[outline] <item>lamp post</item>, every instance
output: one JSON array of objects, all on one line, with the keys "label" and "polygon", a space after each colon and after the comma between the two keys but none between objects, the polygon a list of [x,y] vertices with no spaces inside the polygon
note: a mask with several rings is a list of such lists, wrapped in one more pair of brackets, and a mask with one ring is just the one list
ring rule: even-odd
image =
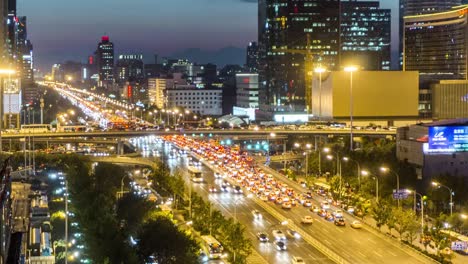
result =
[{"label": "lamp post", "polygon": [[353,73],[357,71],[358,69],[358,67],[354,66],[349,66],[344,68],[345,71],[350,73],[350,150],[353,151]]},{"label": "lamp post", "polygon": [[[329,148],[325,148],[322,150],[326,153],[333,153],[336,157],[336,172],[339,177],[339,197],[341,200],[342,192],[342,178],[341,161],[340,156],[338,152],[334,152]],[[334,157],[330,156],[327,156],[327,158],[331,159]]]},{"label": "lamp post", "polygon": [[267,135],[267,143],[268,153],[268,157],[270,154],[270,138],[275,138],[276,136],[276,134],[272,132],[271,133]]},{"label": "lamp post", "polygon": [[452,215],[453,211],[453,190],[447,186],[433,181],[431,184],[434,186],[439,188],[442,187],[446,188],[449,192],[450,196],[450,215]]},{"label": "lamp post", "polygon": [[129,176],[127,175],[129,174],[125,174],[121,179],[121,185],[120,196],[117,197],[119,198],[123,197],[124,180],[124,179]]},{"label": "lamp post", "polygon": [[[323,74],[326,70],[326,69],[322,67],[319,67],[314,70],[314,71],[319,74],[319,120],[321,120],[322,116],[322,72]],[[312,107],[312,104],[311,105]]]},{"label": "lamp post", "polygon": [[378,205],[379,201],[379,186],[378,177],[377,175],[373,175],[368,171],[365,170],[361,171],[361,173],[363,176],[374,176],[376,180],[376,202]]},{"label": "lamp post", "polygon": [[414,197],[414,211],[416,215],[416,196],[419,195],[421,200],[421,234],[423,234],[424,226],[424,199],[422,194],[415,192],[417,191],[407,189],[406,192],[410,194],[413,193]]},{"label": "lamp post", "polygon": [[[388,169],[390,168],[384,167],[380,167],[380,171],[384,173],[390,172],[392,173],[396,176],[397,182],[397,192],[399,192],[399,174],[398,174],[392,170]],[[397,204],[398,208],[400,206],[400,202],[398,201],[401,199],[397,199]]]},{"label": "lamp post", "polygon": [[361,171],[359,162],[355,160],[348,157],[343,157],[343,160],[346,161],[352,161],[356,163],[357,167],[358,186],[358,191],[360,191],[361,187]]}]

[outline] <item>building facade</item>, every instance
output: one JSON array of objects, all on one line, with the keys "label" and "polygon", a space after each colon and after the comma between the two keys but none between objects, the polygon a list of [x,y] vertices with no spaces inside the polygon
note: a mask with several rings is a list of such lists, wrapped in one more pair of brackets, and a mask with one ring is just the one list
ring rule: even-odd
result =
[{"label": "building facade", "polygon": [[151,105],[155,105],[157,108],[162,109],[165,107],[166,103],[165,93],[166,89],[166,85],[167,83],[165,78],[148,78],[147,83],[149,97],[149,101]]},{"label": "building facade", "polygon": [[339,65],[338,59],[339,45],[339,0],[324,1],[320,0],[300,0],[296,1],[280,0],[259,1],[259,60],[260,64],[259,70],[261,89],[261,108],[267,111],[303,111],[310,106],[305,103],[310,101],[305,98],[310,98],[310,80],[306,80],[306,69],[312,68],[312,64],[319,64],[333,70]]},{"label": "building facade", "polygon": [[259,91],[258,74],[236,74],[236,107],[258,109],[259,107],[259,99],[258,95]]},{"label": "building facade", "polygon": [[116,65],[116,82],[121,84],[128,81],[132,82],[144,80],[144,70],[143,55],[139,54],[125,54],[123,55],[119,55]]},{"label": "building facade", "polygon": [[391,35],[391,9],[381,9],[379,1],[341,1],[341,55],[341,65],[358,65],[366,70],[390,70],[391,62],[391,53],[390,49]]},{"label": "building facade", "polygon": [[432,95],[433,117],[435,119],[456,119],[468,117],[468,80],[444,80],[432,85],[431,86]]},{"label": "building facade", "polygon": [[247,45],[246,64],[246,70],[247,70],[252,73],[257,73],[258,71],[259,61],[259,48],[257,42],[250,42],[248,46]]},{"label": "building facade", "polygon": [[109,36],[102,36],[101,41],[98,46],[96,53],[97,64],[98,68],[99,80],[99,86],[105,87],[109,89],[113,85],[114,81],[114,47],[113,43],[109,41]]},{"label": "building facade", "polygon": [[190,85],[182,85],[175,88],[166,90],[167,102],[169,108],[178,107],[182,107],[190,111],[201,115],[216,116],[222,116],[222,89],[199,89],[194,86]]},{"label": "building facade", "polygon": [[419,71],[420,75],[422,88],[427,88],[431,82],[436,82],[440,80],[461,79],[466,79],[467,75],[467,62],[466,58],[467,54],[468,20],[468,7],[464,7],[459,9],[454,9],[450,11],[423,15],[409,16],[405,17],[404,21],[404,70],[411,71]]}]

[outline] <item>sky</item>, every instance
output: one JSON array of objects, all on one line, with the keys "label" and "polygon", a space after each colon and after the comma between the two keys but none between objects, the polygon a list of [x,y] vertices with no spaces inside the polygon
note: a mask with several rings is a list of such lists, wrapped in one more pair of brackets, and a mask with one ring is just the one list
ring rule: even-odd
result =
[{"label": "sky", "polygon": [[[34,45],[35,66],[41,70],[47,72],[52,64],[70,60],[85,61],[87,57],[95,51],[101,36],[107,34],[115,46],[116,54],[125,53],[142,53],[146,55],[157,54],[164,56],[190,48],[197,48],[214,51],[222,48],[231,46],[243,48],[251,41],[257,41],[257,0],[81,0],[77,1],[63,0],[18,0],[18,15],[27,17],[28,37]],[[394,20],[393,40],[396,48],[398,9],[397,11],[398,0],[380,0],[383,8],[393,8],[392,13]]]}]

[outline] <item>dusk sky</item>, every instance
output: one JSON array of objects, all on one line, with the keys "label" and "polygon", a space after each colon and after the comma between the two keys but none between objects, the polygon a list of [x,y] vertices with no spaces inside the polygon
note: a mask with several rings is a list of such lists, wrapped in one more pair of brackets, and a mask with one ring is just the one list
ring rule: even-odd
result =
[{"label": "dusk sky", "polygon": [[[51,64],[64,61],[68,59],[83,61],[94,52],[102,35],[108,34],[116,49],[116,54],[123,53],[135,53],[167,55],[190,48],[200,48],[204,50],[216,50],[229,46],[244,48],[249,42],[257,40],[257,2],[253,0],[83,0],[75,1],[53,0],[40,1],[36,0],[18,0],[18,15],[28,17],[28,36],[34,46],[35,66],[43,71],[48,71]],[[382,6],[393,8],[392,15],[396,23],[398,14],[397,8],[398,0],[381,0]],[[395,43],[397,31],[395,22],[393,38]]]}]

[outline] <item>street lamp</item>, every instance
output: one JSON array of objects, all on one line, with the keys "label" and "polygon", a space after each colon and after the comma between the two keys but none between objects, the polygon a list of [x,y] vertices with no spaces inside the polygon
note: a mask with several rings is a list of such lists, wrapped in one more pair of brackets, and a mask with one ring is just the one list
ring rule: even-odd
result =
[{"label": "street lamp", "polygon": [[[399,191],[399,174],[398,174],[392,170],[388,169],[390,168],[384,167],[380,167],[380,171],[384,173],[390,172],[394,174],[396,176],[397,182],[397,194]],[[400,205],[399,198],[397,198],[397,204],[399,208]]]},{"label": "street lamp", "polygon": [[361,175],[361,171],[359,162],[355,160],[348,157],[343,157],[343,160],[347,162],[348,161],[352,161],[356,163],[357,167],[358,186],[358,190],[360,191],[361,187],[361,181],[360,177]]},{"label": "street lamp", "polygon": [[348,66],[344,68],[345,72],[349,72],[350,74],[350,150],[353,151],[353,73],[357,71],[358,69],[358,67],[354,66]]},{"label": "street lamp", "polygon": [[379,187],[378,176],[376,175],[372,175],[369,171],[363,170],[362,169],[361,174],[364,176],[374,176],[374,177],[376,180],[376,202],[378,205],[379,201]]},{"label": "street lamp", "polygon": [[406,189],[406,192],[410,194],[413,193],[414,197],[414,202],[413,200],[414,206],[414,211],[416,215],[416,196],[419,195],[421,200],[421,234],[423,234],[424,226],[424,197],[422,194],[415,192],[417,191]]},{"label": "street lamp", "polygon": [[452,189],[445,185],[432,181],[434,182],[431,182],[432,185],[439,188],[442,187],[446,188],[449,192],[450,196],[450,215],[452,215],[453,211],[453,194],[454,194]]},{"label": "street lamp", "polygon": [[[341,165],[341,161],[340,156],[338,152],[334,152],[329,148],[325,148],[322,150],[326,153],[331,153],[335,155],[336,157],[337,164],[336,165],[336,173],[339,177],[339,197],[341,200],[342,192],[342,176]],[[327,155],[327,159],[331,160],[333,158],[331,155]]]},{"label": "street lamp", "polygon": [[268,157],[270,154],[270,138],[275,138],[276,136],[276,134],[272,132],[271,133],[267,135],[267,141],[268,153]]},{"label": "street lamp", "polygon": [[[319,120],[321,120],[322,116],[322,73],[326,72],[326,69],[322,67],[319,67],[314,70],[314,72],[319,74]],[[312,107],[312,102],[311,105]]]}]

